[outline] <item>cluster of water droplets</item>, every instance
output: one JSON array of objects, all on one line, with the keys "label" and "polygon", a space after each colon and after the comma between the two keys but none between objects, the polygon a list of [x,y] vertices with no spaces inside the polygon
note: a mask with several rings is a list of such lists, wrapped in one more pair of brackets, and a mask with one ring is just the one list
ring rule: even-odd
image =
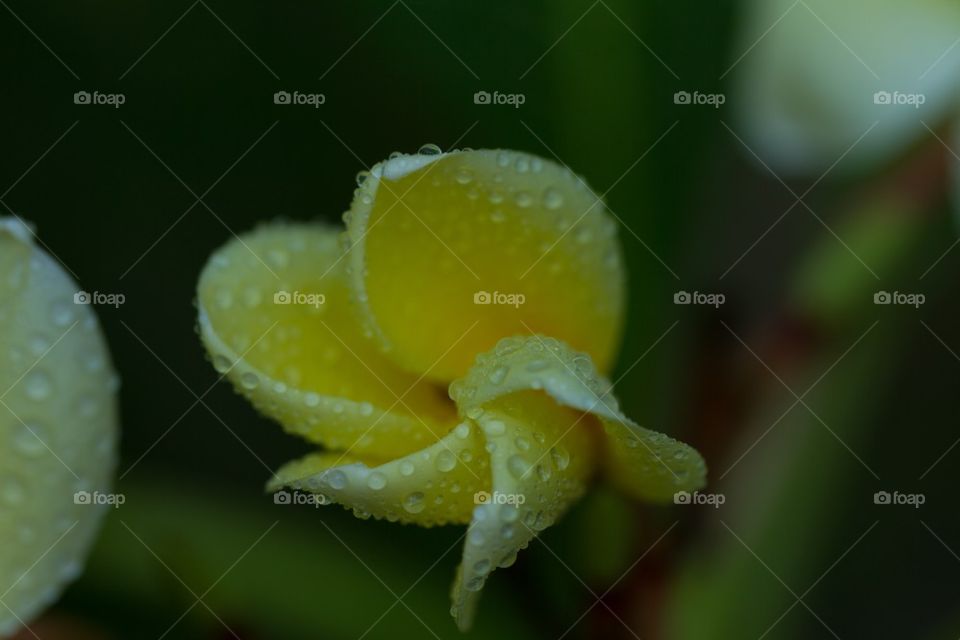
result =
[{"label": "cluster of water droplets", "polygon": [[0,219],[0,258],[7,258],[0,276],[0,328],[7,346],[0,356],[0,382],[5,390],[0,411],[0,437],[3,441],[0,487],[0,537],[8,543],[0,551],[0,575],[10,587],[3,599],[8,608],[0,613],[0,636],[10,633],[21,624],[8,612],[27,620],[57,597],[63,585],[79,575],[87,549],[97,529],[106,505],[82,505],[73,500],[76,491],[108,491],[116,461],[116,393],[120,383],[113,370],[99,326],[91,307],[73,303],[77,287],[56,262],[36,247],[28,233],[10,232],[10,223]]}]

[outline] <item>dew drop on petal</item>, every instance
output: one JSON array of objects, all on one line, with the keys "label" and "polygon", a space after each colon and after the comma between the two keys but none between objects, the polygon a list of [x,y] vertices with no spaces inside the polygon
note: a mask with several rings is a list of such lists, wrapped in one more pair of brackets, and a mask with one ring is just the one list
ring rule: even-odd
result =
[{"label": "dew drop on petal", "polygon": [[438,155],[442,153],[441,149],[438,145],[431,143],[427,143],[420,147],[418,151],[419,155]]},{"label": "dew drop on petal", "polygon": [[388,482],[386,478],[381,472],[372,472],[367,480],[367,485],[370,489],[378,491],[384,488]]},{"label": "dew drop on petal", "polygon": [[443,450],[436,455],[435,462],[436,469],[442,472],[450,472],[456,465],[457,460],[455,455],[449,450]]},{"label": "dew drop on petal", "polygon": [[326,473],[324,478],[331,488],[338,490],[341,490],[345,488],[347,484],[347,478],[343,471],[338,470],[334,470]]},{"label": "dew drop on petal", "polygon": [[507,467],[509,472],[517,479],[522,479],[529,470],[531,466],[529,462],[519,455],[512,455],[507,461]]},{"label": "dew drop on petal", "polygon": [[549,210],[556,210],[563,206],[564,200],[560,191],[553,187],[549,187],[543,192],[542,201],[544,207]]},{"label": "dew drop on petal", "polygon": [[253,390],[259,385],[259,380],[255,373],[249,372],[245,372],[241,377],[241,383],[243,387],[249,390]]},{"label": "dew drop on petal", "polygon": [[407,495],[403,500],[402,506],[408,513],[415,514],[420,513],[424,508],[424,494],[421,492],[415,492]]}]

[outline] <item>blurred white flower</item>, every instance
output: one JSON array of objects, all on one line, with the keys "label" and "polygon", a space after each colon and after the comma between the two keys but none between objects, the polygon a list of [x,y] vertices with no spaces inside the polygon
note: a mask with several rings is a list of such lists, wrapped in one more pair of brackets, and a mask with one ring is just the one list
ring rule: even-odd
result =
[{"label": "blurred white flower", "polygon": [[0,541],[0,636],[12,635],[58,596],[65,585],[78,575],[107,505],[97,497],[107,496],[116,461],[117,417],[115,397],[118,384],[102,333],[91,307],[74,298],[79,288],[55,260],[35,245],[32,231],[18,219],[0,218]]},{"label": "blurred white flower", "polygon": [[737,129],[757,154],[777,172],[821,175],[850,150],[836,168],[840,171],[861,171],[882,163],[901,153],[922,134],[929,135],[924,124],[934,129],[958,109],[960,94],[960,1],[940,0],[747,0],[743,26],[729,73],[736,83]]}]

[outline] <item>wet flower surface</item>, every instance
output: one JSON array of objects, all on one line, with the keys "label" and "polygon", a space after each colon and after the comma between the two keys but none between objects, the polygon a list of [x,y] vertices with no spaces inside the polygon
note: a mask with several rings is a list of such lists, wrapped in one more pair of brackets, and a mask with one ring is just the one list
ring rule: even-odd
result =
[{"label": "wet flower surface", "polygon": [[78,576],[106,506],[91,497],[108,491],[116,459],[117,422],[116,399],[117,381],[102,334],[91,307],[78,297],[78,288],[57,262],[35,245],[33,232],[18,219],[0,218],[0,442],[0,540],[0,581],[4,586],[0,609],[0,635],[12,634],[54,600],[66,584]]},{"label": "wet flower surface", "polygon": [[537,533],[554,523],[583,492],[597,470],[633,496],[652,501],[668,501],[675,492],[703,486],[706,467],[696,450],[632,422],[620,410],[607,378],[617,354],[624,313],[624,271],[614,224],[602,202],[579,177],[552,162],[523,153],[489,150],[442,153],[430,146],[413,155],[396,155],[361,174],[344,230],[318,224],[270,223],[216,251],[200,277],[198,296],[200,333],[215,365],[263,413],[322,449],[279,469],[269,488],[294,487],[346,506],[358,516],[424,525],[468,524],[462,560],[454,585],[452,613],[462,629],[470,625],[477,597],[492,570],[509,566]]}]

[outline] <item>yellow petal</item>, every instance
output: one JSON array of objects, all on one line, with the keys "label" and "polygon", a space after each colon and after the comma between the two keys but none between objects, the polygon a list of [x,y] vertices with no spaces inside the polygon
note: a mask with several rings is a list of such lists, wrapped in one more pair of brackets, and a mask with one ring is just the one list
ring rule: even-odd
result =
[{"label": "yellow petal", "polygon": [[0,612],[0,636],[11,634],[57,597],[64,586],[78,575],[107,505],[74,497],[80,492],[107,494],[116,461],[117,420],[116,397],[117,381],[100,327],[90,305],[75,304],[76,284],[51,257],[34,245],[31,231],[18,220],[0,218],[0,541],[0,582],[4,590]]},{"label": "yellow petal", "polygon": [[477,419],[483,430],[490,454],[492,489],[477,502],[467,534],[462,559],[452,591],[452,614],[462,631],[470,627],[479,593],[492,569],[512,565],[520,548],[525,548],[538,533],[555,522],[568,506],[582,495],[595,464],[596,418],[557,404],[553,399],[534,391],[523,391],[491,400]]},{"label": "yellow petal", "polygon": [[260,411],[277,420],[289,431],[331,448],[393,457],[428,446],[442,436],[456,420],[452,406],[441,389],[393,367],[363,335],[356,321],[346,287],[337,231],[324,225],[278,224],[267,225],[234,240],[216,252],[203,271],[198,286],[199,325],[202,339],[218,371],[226,373],[234,384]]},{"label": "yellow petal", "polygon": [[553,162],[519,152],[482,150],[433,155],[398,156],[375,166],[356,193],[352,208],[345,217],[350,245],[351,282],[371,330],[391,357],[405,369],[445,382],[466,374],[476,354],[491,349],[502,336],[537,332],[556,337],[591,355],[604,372],[611,366],[619,343],[624,297],[624,272],[615,227],[605,206],[580,178]]},{"label": "yellow petal", "polygon": [[601,421],[605,434],[606,462],[611,479],[636,497],[656,501],[669,501],[676,491],[697,489],[705,483],[706,465],[696,450],[663,434],[640,427],[621,412],[609,381],[599,375],[589,357],[552,338],[536,336],[505,337],[491,353],[481,354],[467,376],[451,384],[450,393],[462,414],[468,416],[481,412],[489,402],[505,395],[525,390],[542,390],[562,405],[595,415]]},{"label": "yellow petal", "polygon": [[483,448],[483,440],[475,426],[466,421],[453,429],[443,439],[420,451],[388,462],[330,452],[312,455],[284,466],[267,488],[274,489],[287,486],[323,495],[322,502],[333,501],[352,509],[357,516],[382,518],[392,521],[430,526],[453,523],[464,524],[468,522],[474,506],[474,494],[491,486],[488,458]]},{"label": "yellow petal", "polygon": [[613,479],[633,494],[646,499],[666,500],[679,490],[698,488],[704,482],[705,466],[697,451],[664,435],[638,427],[620,412],[608,381],[598,375],[589,356],[576,352],[558,340],[537,335],[502,339],[492,351],[479,355],[466,377],[452,383],[449,391],[463,417],[480,423],[491,451],[492,494],[490,503],[477,506],[469,529],[462,562],[452,592],[452,613],[462,630],[470,626],[479,592],[492,568],[511,564],[518,550],[526,546],[536,533],[553,523],[582,492],[597,456],[604,455]]}]

